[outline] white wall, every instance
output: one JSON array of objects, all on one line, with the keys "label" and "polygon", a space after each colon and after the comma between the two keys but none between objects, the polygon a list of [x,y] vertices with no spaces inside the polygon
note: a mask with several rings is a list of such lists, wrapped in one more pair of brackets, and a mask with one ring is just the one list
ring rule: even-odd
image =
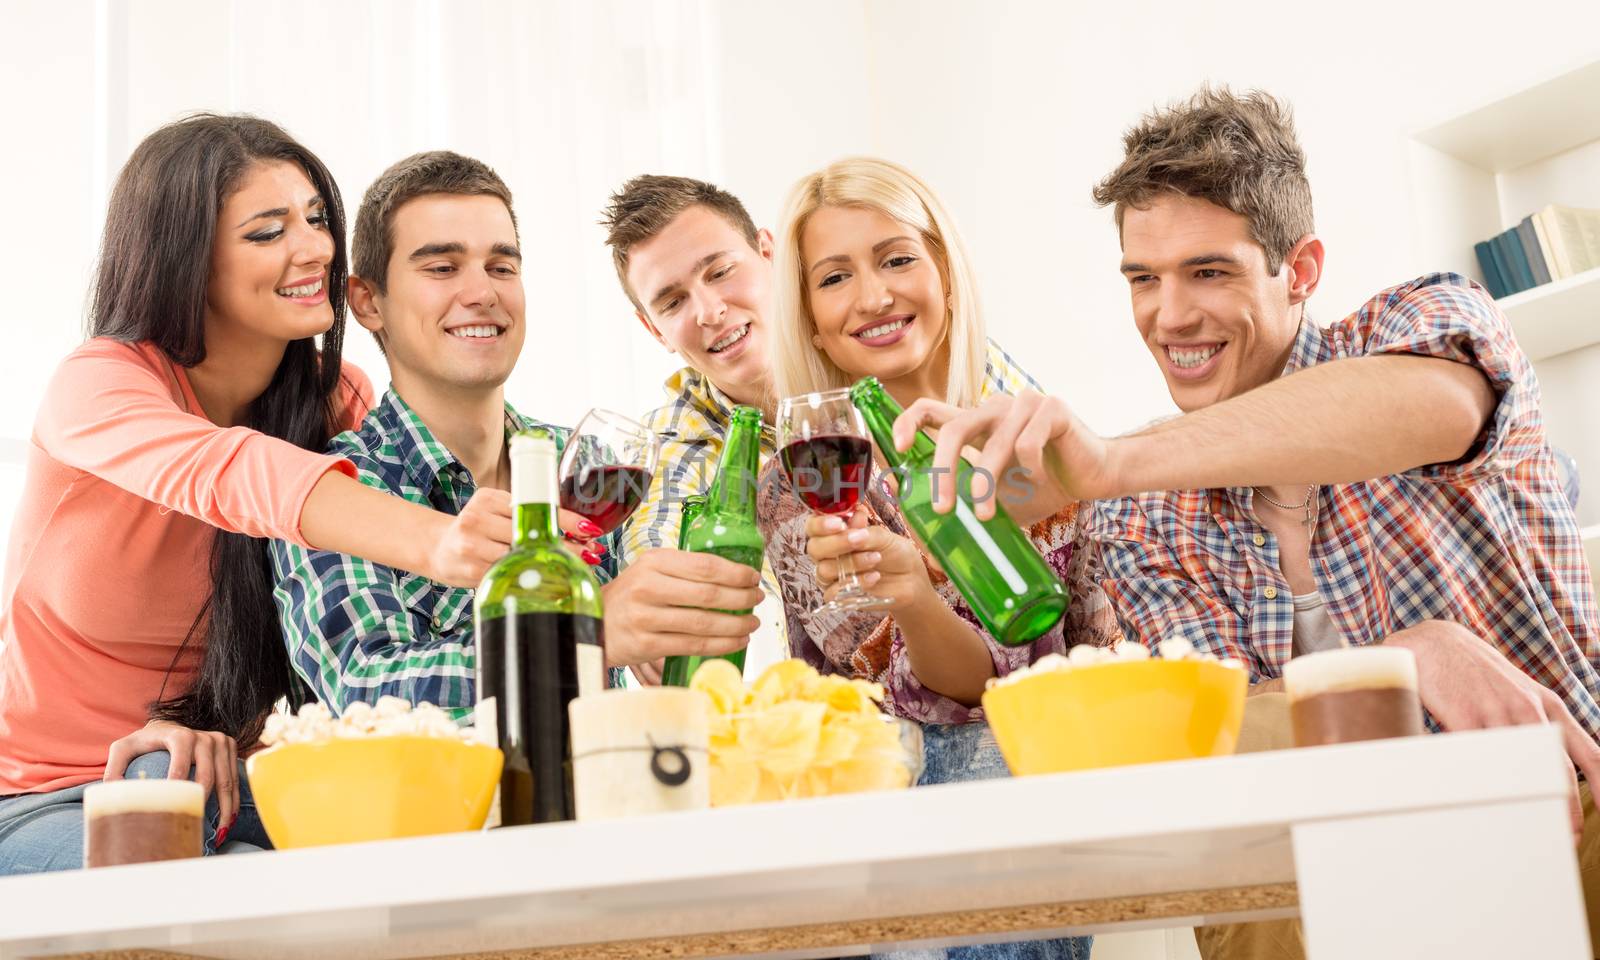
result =
[{"label": "white wall", "polygon": [[[367,186],[385,166],[414,151],[447,147],[484,159],[502,174],[516,198],[524,248],[530,336],[507,396],[529,414],[571,424],[592,404],[639,411],[661,403],[660,380],[677,365],[638,328],[611,268],[596,218],[610,191],[630,174],[659,169],[719,177],[719,133],[712,89],[715,12],[701,0],[536,0],[271,0],[21,0],[7,3],[0,35],[0,87],[8,91],[7,146],[0,154],[0,181],[8,185],[0,253],[9,269],[8,349],[0,350],[0,538],[5,534],[20,477],[20,458],[39,396],[57,361],[81,340],[86,296],[110,184],[136,142],[161,124],[196,110],[254,112],[279,122],[324,160],[340,184],[350,220]],[[370,338],[352,323],[347,332],[347,356],[364,367],[381,390],[387,370]]]},{"label": "white wall", "polygon": [[[11,316],[25,349],[0,351],[0,437],[25,437],[36,398],[56,359],[79,340],[86,289],[110,183],[132,147],[154,127],[193,110],[248,111],[276,120],[321,157],[336,175],[351,219],[365,188],[386,165],[414,151],[446,147],[485,159],[501,173],[516,195],[527,266],[531,346],[509,389],[513,400],[538,415],[572,421],[602,392],[625,409],[653,402],[669,365],[653,342],[637,333],[608,262],[596,216],[610,190],[628,175],[656,167],[716,175],[706,39],[714,24],[699,0],[667,3],[443,0],[277,0],[268,4],[236,0],[27,0],[8,6],[0,79],[11,95],[10,145],[0,162],[9,194],[5,260],[26,277]],[[351,325],[350,352],[382,385],[383,362],[365,334]]]},{"label": "white wall", "polygon": [[[1406,4],[1361,1],[1314,13],[1253,1],[1218,10],[1162,4],[830,0],[801,6],[710,0],[513,3],[509,0],[276,0],[148,0],[26,0],[8,5],[0,69],[10,100],[19,149],[0,155],[0,172],[12,186],[6,262],[28,266],[11,308],[22,348],[0,352],[0,441],[23,438],[52,361],[75,344],[107,187],[130,148],[154,126],[192,109],[253,110],[278,120],[324,157],[341,183],[350,210],[381,167],[411,151],[446,145],[491,161],[516,191],[527,251],[530,316],[540,340],[511,383],[512,400],[542,416],[570,420],[595,401],[635,410],[652,404],[671,360],[633,327],[593,222],[610,189],[631,173],[666,171],[713,177],[744,197],[759,220],[773,226],[784,190],[801,173],[848,152],[876,152],[911,164],[946,196],[974,249],[995,335],[1102,430],[1124,429],[1169,409],[1158,375],[1132,332],[1109,213],[1092,207],[1088,188],[1119,159],[1121,131],[1145,109],[1188,93],[1205,79],[1266,88],[1294,102],[1308,154],[1329,267],[1313,312],[1331,320],[1386,284],[1439,265],[1416,252],[1405,136],[1412,130],[1600,55],[1600,3],[1533,0],[1491,20],[1445,0]],[[349,352],[382,382],[381,359],[357,330]]]},{"label": "white wall", "polygon": [[918,169],[950,203],[973,249],[994,335],[1099,429],[1123,430],[1171,409],[1154,366],[1133,334],[1110,213],[1093,207],[1088,190],[1121,158],[1121,132],[1148,108],[1185,95],[1207,80],[1266,89],[1293,102],[1309,160],[1319,231],[1328,245],[1327,274],[1312,313],[1325,321],[1345,315],[1382,287],[1441,266],[1417,253],[1406,145],[1408,133],[1600,56],[1600,5],[1586,0],[1531,0],[1514,6],[1441,0],[1401,3],[1366,0],[1307,7],[1247,0],[1222,6],[1155,3],[940,2],[892,0],[773,6],[722,0],[722,76],[742,80],[722,93],[728,180],[755,189],[753,210],[777,216],[777,195],[802,172],[842,154],[872,150]]}]

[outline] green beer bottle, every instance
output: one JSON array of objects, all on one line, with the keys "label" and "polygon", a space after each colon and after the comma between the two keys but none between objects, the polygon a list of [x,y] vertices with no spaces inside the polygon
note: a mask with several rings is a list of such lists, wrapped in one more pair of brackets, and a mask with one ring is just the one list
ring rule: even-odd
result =
[{"label": "green beer bottle", "polygon": [[898,479],[898,505],[908,524],[951,579],[989,633],[1007,647],[1028,643],[1050,629],[1065,613],[1069,600],[1067,590],[999,502],[993,519],[979,520],[974,511],[971,490],[973,469],[964,458],[959,461],[957,480],[958,502],[950,514],[935,513],[932,504],[934,442],[921,430],[906,453],[896,452],[891,427],[903,410],[874,377],[866,377],[854,385],[850,394],[878,448]]},{"label": "green beer bottle", "polygon": [[[732,420],[715,478],[699,513],[690,515],[690,502],[686,501],[679,541],[680,549],[714,554],[760,571],[763,563],[764,541],[756,520],[757,481],[760,455],[761,411],[755,407],[739,406],[733,410]],[[686,686],[704,658],[697,656],[667,657],[663,670],[663,685]],[[745,651],[741,650],[721,657],[743,670]],[[751,610],[738,610],[729,613],[750,614]]]},{"label": "green beer bottle", "polygon": [[493,808],[499,815],[491,825],[513,825],[575,819],[568,705],[575,697],[601,692],[606,682],[600,585],[587,565],[564,549],[557,522],[556,446],[549,437],[523,432],[510,440],[511,481],[514,512],[513,548],[487,571],[475,594],[476,680],[479,724],[493,723],[505,758],[500,789]]},{"label": "green beer bottle", "polygon": [[684,498],[684,503],[681,511],[680,526],[677,544],[678,549],[683,550],[687,549],[688,537],[688,532],[692,523],[704,510],[708,498],[704,495],[690,495]]}]

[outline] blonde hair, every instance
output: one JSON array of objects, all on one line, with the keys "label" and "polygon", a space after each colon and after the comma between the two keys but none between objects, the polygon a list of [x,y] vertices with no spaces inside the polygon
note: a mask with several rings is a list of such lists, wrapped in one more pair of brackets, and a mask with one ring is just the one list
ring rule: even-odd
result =
[{"label": "blonde hair", "polygon": [[934,255],[949,297],[950,322],[946,334],[950,358],[945,402],[968,408],[978,403],[987,360],[987,335],[968,256],[953,219],[932,190],[912,172],[894,163],[866,156],[841,159],[795,183],[785,204],[774,270],[774,386],[779,398],[849,386],[857,378],[841,369],[812,342],[816,324],[811,313],[799,240],[810,216],[821,207],[850,206],[870,208],[918,230],[924,243]]}]

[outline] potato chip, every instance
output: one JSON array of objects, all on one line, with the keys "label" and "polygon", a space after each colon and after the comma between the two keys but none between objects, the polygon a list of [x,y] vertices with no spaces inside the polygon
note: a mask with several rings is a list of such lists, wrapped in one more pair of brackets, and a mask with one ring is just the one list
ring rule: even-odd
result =
[{"label": "potato chip", "polygon": [[834,794],[840,794],[904,788],[909,786],[910,771],[902,761],[878,758],[862,758],[846,761],[831,768],[830,790]]},{"label": "potato chip", "polygon": [[852,728],[852,724],[837,722],[825,722],[820,734],[815,763],[818,767],[829,766],[846,761],[852,757],[861,741],[861,735]]},{"label": "potato chip", "polygon": [[789,799],[794,799],[797,792],[791,779],[787,780],[781,779],[773,774],[769,769],[762,767],[759,783],[753,802],[771,802]]},{"label": "potato chip", "polygon": [[872,695],[873,688],[877,688],[881,700],[881,687],[861,681],[845,681],[831,687],[827,694],[826,702],[831,709],[846,713],[879,715],[877,704]]},{"label": "potato chip", "polygon": [[730,662],[722,659],[712,659],[703,662],[696,670],[690,682],[690,689],[700,691],[708,696],[717,712],[725,715],[737,712],[745,703],[746,691],[740,669]]},{"label": "potato chip", "polygon": [[752,686],[748,704],[757,710],[800,697],[802,690],[819,677],[814,668],[799,658],[790,658],[771,665],[760,675]]},{"label": "potato chip", "polygon": [[762,775],[759,766],[751,760],[742,758],[732,758],[712,751],[710,768],[710,802],[713,807],[748,804],[756,800]]},{"label": "potato chip", "polygon": [[709,706],[712,795],[714,806],[771,801],[908,786],[910,775],[899,725],[881,712],[884,689],[875,683],[833,675],[820,675],[802,660],[790,659],[771,666],[747,689],[730,663],[709,661],[696,674],[690,686],[707,694]]},{"label": "potato chip", "polygon": [[747,720],[740,733],[740,744],[753,754],[762,767],[782,780],[799,775],[816,759],[825,709],[825,705],[800,701],[791,701],[778,704],[756,713]]}]

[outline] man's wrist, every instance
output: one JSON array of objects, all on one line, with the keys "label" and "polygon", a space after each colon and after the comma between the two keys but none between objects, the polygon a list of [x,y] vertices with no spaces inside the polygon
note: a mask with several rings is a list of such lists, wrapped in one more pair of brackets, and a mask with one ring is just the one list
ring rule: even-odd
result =
[{"label": "man's wrist", "polygon": [[1144,462],[1152,439],[1147,435],[1138,434],[1111,438],[1105,441],[1106,454],[1104,476],[1097,485],[1100,489],[1088,491],[1084,499],[1113,499],[1132,495],[1154,488],[1142,483],[1140,464]]},{"label": "man's wrist", "polygon": [[1386,646],[1397,647],[1411,651],[1417,661],[1419,673],[1424,672],[1425,665],[1432,659],[1442,643],[1447,641],[1456,625],[1446,621],[1430,620],[1401,630],[1387,636],[1381,643]]},{"label": "man's wrist", "polygon": [[441,543],[447,535],[449,529],[455,518],[439,511],[428,509],[424,525],[426,528],[423,536],[404,538],[405,552],[409,554],[408,561],[412,565],[402,568],[422,575],[431,580],[442,581],[441,571],[436,568],[435,558],[429,545]]}]

